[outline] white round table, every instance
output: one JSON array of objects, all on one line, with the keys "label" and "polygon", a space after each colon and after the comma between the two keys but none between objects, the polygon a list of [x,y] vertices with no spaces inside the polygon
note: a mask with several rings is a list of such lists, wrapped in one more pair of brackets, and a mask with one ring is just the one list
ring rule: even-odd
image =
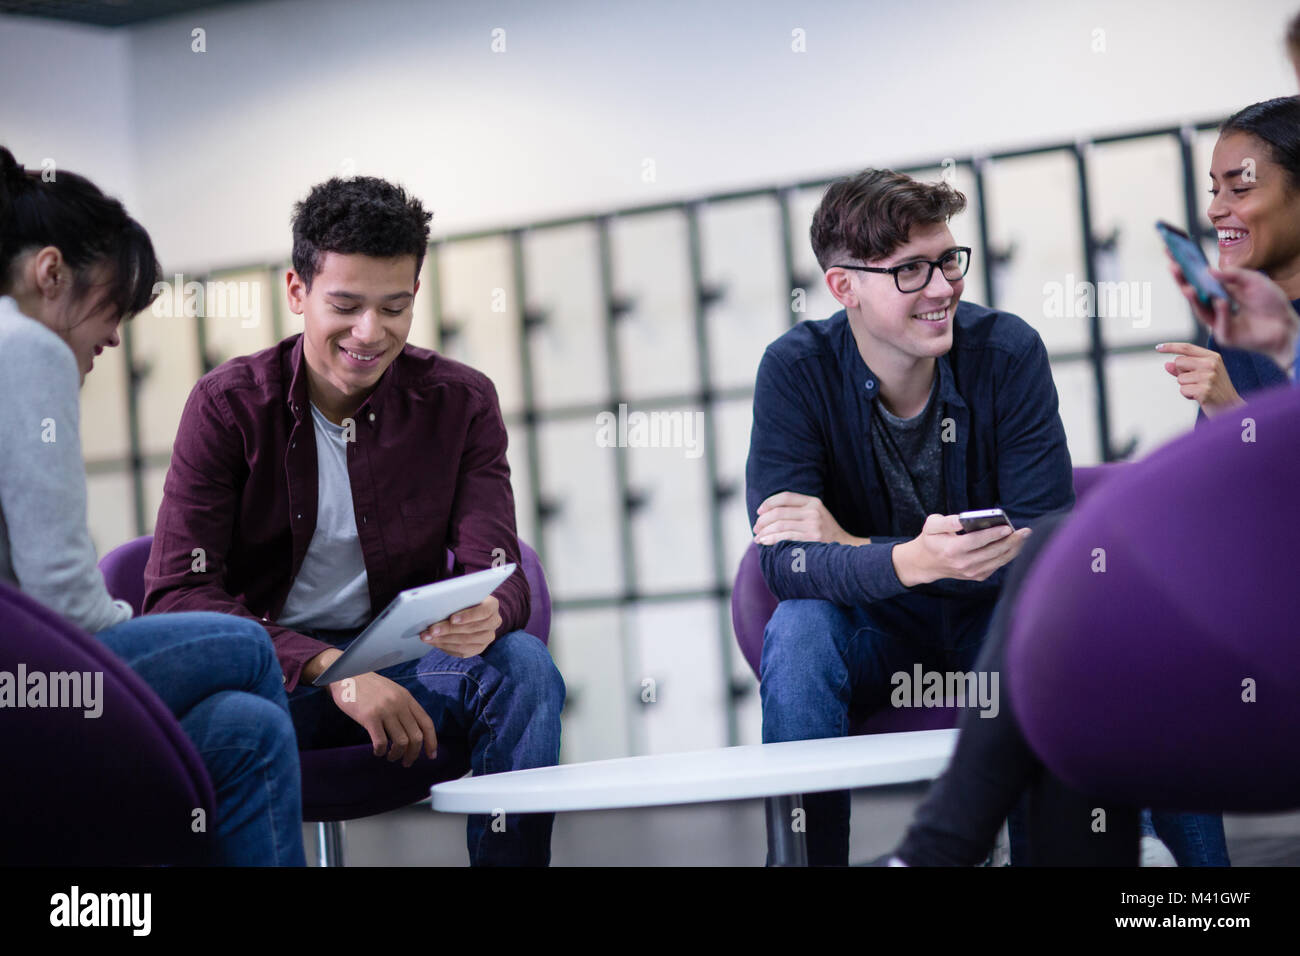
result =
[{"label": "white round table", "polygon": [[945,729],[766,744],[596,761],[462,778],[431,787],[431,808],[440,812],[481,814],[555,812],[655,806],[766,797],[768,839],[774,865],[806,865],[806,842],[798,813],[803,794],[929,780],[943,772],[955,746],[957,730]]}]

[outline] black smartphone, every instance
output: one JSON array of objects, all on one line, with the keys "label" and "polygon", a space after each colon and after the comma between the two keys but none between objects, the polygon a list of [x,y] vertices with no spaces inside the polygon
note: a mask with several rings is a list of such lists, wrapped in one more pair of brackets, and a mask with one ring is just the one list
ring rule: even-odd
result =
[{"label": "black smartphone", "polygon": [[1220,282],[1209,273],[1210,265],[1200,245],[1180,228],[1159,220],[1155,225],[1171,254],[1203,304],[1209,305],[1212,298],[1222,298],[1235,308],[1235,304]]},{"label": "black smartphone", "polygon": [[1004,525],[1014,530],[1014,527],[1005,513],[1001,508],[986,509],[961,512],[958,516],[962,529],[958,535]]}]

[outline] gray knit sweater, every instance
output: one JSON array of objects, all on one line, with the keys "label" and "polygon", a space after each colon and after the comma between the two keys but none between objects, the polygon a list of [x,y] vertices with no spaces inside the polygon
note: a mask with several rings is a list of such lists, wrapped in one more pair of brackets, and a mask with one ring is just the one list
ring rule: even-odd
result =
[{"label": "gray knit sweater", "polygon": [[0,578],[92,634],[132,617],[129,605],[111,599],[98,566],[87,524],[87,490],[79,433],[80,377],[73,352],[54,332],[20,312],[13,298],[0,297],[0,387],[5,408],[0,416]]}]

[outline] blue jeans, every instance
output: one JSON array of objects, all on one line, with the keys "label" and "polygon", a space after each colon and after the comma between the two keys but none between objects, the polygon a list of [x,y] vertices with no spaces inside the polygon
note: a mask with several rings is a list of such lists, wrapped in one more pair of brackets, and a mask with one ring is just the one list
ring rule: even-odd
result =
[{"label": "blue jeans", "polygon": [[1140,819],[1141,833],[1157,836],[1171,852],[1179,867],[1230,867],[1222,815],[1154,810],[1143,810]]},{"label": "blue jeans", "polygon": [[[993,606],[969,619],[964,631],[941,642],[937,636],[944,631],[939,601],[933,602],[934,615],[918,614],[918,605],[881,602],[870,607],[843,607],[821,599],[782,600],[766,627],[760,671],[764,743],[846,736],[852,719],[890,706],[891,676],[899,671],[912,675],[914,664],[920,663],[925,671],[971,671],[988,626]],[[805,827],[809,865],[848,865],[850,795],[848,791],[804,795]]]},{"label": "blue jeans", "polygon": [[300,775],[297,748],[278,661],[265,629],[255,621],[209,611],[147,615],[107,629],[96,635],[157,693],[177,718],[205,765],[215,788],[214,845],[218,864],[304,866]]},{"label": "blue jeans", "polygon": [[[556,765],[560,753],[560,715],[565,697],[564,681],[541,640],[521,630],[496,638],[481,655],[459,659],[434,648],[422,658],[379,670],[379,674],[403,686],[430,716],[440,740],[446,735],[467,738],[471,770],[477,775]],[[467,822],[467,842],[471,865],[548,865],[554,814],[513,814],[496,821],[487,814],[471,814]],[[302,749],[307,750],[370,742],[366,731],[337,707],[327,689],[300,684],[289,696],[289,707]],[[306,633],[342,646],[354,635],[319,631]]]}]

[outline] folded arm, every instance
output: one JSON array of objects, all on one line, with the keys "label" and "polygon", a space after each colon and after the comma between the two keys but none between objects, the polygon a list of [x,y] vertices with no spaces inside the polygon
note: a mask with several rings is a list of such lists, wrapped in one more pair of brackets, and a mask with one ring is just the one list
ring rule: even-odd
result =
[{"label": "folded arm", "polygon": [[[808,386],[796,380],[783,362],[769,351],[760,363],[755,388],[753,425],[746,473],[747,497],[751,526],[758,523],[760,504],[780,492],[791,492],[820,499],[825,489],[829,454],[818,421],[801,399]],[[893,568],[892,549],[900,539],[875,538],[864,544],[810,542],[786,540],[760,546],[760,565],[769,587],[779,599],[817,598],[845,605],[861,605],[895,596],[905,590]]]}]

